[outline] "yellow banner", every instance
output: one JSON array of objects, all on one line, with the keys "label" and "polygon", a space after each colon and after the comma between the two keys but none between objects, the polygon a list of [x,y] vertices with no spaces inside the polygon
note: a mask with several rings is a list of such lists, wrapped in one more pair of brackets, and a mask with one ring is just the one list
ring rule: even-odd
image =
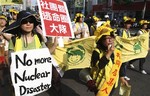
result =
[{"label": "yellow banner", "polygon": [[[75,40],[69,43],[65,43],[64,47],[57,47],[54,54],[52,54],[55,59],[57,62],[59,67],[63,69],[63,71],[70,70],[70,69],[74,69],[85,68],[90,66],[90,63],[92,52],[95,46],[95,36],[91,36],[91,37]],[[115,47],[120,50],[121,50],[122,54],[122,62],[126,62],[131,60],[133,59],[146,57],[148,53],[149,45],[149,34],[148,33],[138,36],[126,39],[120,37],[116,37],[116,43]]]},{"label": "yellow banner", "polygon": [[69,43],[66,43],[62,49],[62,47],[58,47],[55,49],[55,53],[51,55],[53,55],[53,56],[57,62],[59,66],[60,67],[64,70],[74,69],[85,68],[90,66],[91,54],[94,48],[95,44],[95,36],[91,36],[91,37],[75,40]]},{"label": "yellow banner", "polygon": [[0,0],[0,5],[8,5],[19,4],[23,4],[23,1],[21,0]]},{"label": "yellow banner", "polygon": [[149,47],[149,33],[146,33],[139,36],[136,36],[131,38],[127,38],[126,40],[126,38],[116,37],[116,48],[120,49],[122,52],[122,62],[126,62],[132,60],[132,59],[143,58],[147,56]]}]

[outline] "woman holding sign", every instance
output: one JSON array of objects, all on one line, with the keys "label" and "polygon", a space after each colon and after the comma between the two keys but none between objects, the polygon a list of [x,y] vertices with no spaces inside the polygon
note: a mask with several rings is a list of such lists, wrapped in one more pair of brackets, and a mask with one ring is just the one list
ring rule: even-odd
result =
[{"label": "woman holding sign", "polygon": [[[17,16],[17,20],[5,29],[4,32],[14,34],[14,37],[12,37],[9,43],[9,53],[13,52],[17,52],[19,51],[35,49],[44,48],[46,47],[45,43],[43,39],[43,36],[35,30],[36,26],[40,24],[40,22],[36,19],[34,15],[29,12],[25,11],[21,11]],[[53,46],[49,49],[51,54],[54,51],[57,46],[57,37],[54,41],[54,42]],[[52,73],[54,74],[58,74],[56,70],[55,72],[55,67],[53,67],[53,69]],[[60,75],[55,75],[58,76]],[[11,56],[10,54],[9,56]],[[55,78],[54,76],[53,78]],[[53,84],[52,85],[53,87]]]}]

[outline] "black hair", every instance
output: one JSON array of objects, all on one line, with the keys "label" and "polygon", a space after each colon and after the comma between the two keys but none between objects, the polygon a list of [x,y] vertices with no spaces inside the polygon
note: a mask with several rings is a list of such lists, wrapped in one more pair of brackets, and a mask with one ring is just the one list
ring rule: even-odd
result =
[{"label": "black hair", "polygon": [[[106,36],[107,36],[109,35],[104,35],[96,42],[97,46],[96,45],[97,48],[102,50],[105,51],[107,50],[107,47],[103,45],[105,44],[103,43],[105,40]],[[109,33],[111,34],[108,36],[112,36],[110,37],[115,38],[114,32],[113,31]]]},{"label": "black hair", "polygon": [[134,23],[130,20],[126,20],[128,21],[124,22],[124,24],[132,24]]},{"label": "black hair", "polygon": [[141,25],[138,27],[143,28],[144,25],[147,25],[148,28],[149,24],[147,23],[145,23]]},{"label": "black hair", "polygon": [[80,16],[76,18],[76,22],[75,23],[80,21],[80,18],[83,18]]},{"label": "black hair", "polygon": [[103,35],[97,42],[96,44],[98,45],[96,46],[99,50],[100,49],[104,51],[108,49],[105,47],[103,41],[104,43],[105,37],[108,35]]}]

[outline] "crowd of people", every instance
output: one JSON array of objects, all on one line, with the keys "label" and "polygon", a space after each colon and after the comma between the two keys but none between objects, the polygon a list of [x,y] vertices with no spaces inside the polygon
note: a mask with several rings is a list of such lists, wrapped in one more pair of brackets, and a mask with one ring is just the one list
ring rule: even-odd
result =
[{"label": "crowd of people", "polygon": [[[102,89],[104,84],[106,84],[108,80],[112,77],[113,72],[111,71],[116,68],[115,65],[117,64],[116,59],[118,55],[116,54],[121,54],[121,51],[116,49],[114,43],[114,42],[116,35],[121,37],[124,38],[128,38],[132,37],[131,34],[130,29],[135,19],[125,16],[123,18],[124,27],[119,29],[117,25],[116,27],[116,21],[112,20],[110,20],[108,15],[105,16],[105,22],[99,26],[97,26],[97,24],[101,19],[101,18],[94,16],[90,17],[91,21],[90,25],[85,22],[85,16],[81,13],[77,13],[73,22],[74,22],[72,26],[74,32],[75,38],[71,38],[71,40],[77,39],[86,38],[90,36],[96,36],[95,43],[96,41],[96,47],[97,48],[93,49],[91,60],[91,64],[90,68],[91,68],[90,74],[92,78],[93,79],[87,82],[87,86],[90,90],[90,91],[94,92],[96,96],[101,96],[102,93],[101,90]],[[5,15],[1,14],[0,17],[0,72],[0,82],[1,86],[5,86],[8,83],[11,89],[11,93],[14,94],[13,85],[12,87],[10,76],[9,69],[11,62],[11,53],[26,50],[43,48],[48,47],[48,41],[49,37],[44,37],[42,33],[41,24],[38,18],[34,15],[29,12],[25,11],[24,10],[19,12],[18,10],[12,9],[11,8],[10,13],[11,18],[8,19]],[[132,60],[128,62],[121,64],[121,60],[120,59],[120,64],[118,68],[115,76],[109,91],[107,96],[112,96],[116,87],[118,86],[118,81],[120,80],[122,84],[129,86],[128,82],[130,79],[127,75],[126,73],[127,67],[134,68],[133,62],[136,60]],[[52,72],[52,86],[47,92],[52,95],[49,96],[62,96],[61,85],[61,77],[54,66],[53,65]],[[141,28],[139,30],[136,34],[136,36],[149,32],[147,25],[150,23],[146,20],[141,20],[139,23]],[[147,73],[144,69],[145,58],[140,58],[139,61],[139,71],[143,74],[147,74]],[[49,48],[50,53],[53,53],[58,44],[57,37],[54,40],[53,44],[54,45]],[[6,82],[5,77],[9,82]]]},{"label": "crowd of people", "polygon": [[[133,35],[131,35],[131,28],[136,20],[135,18],[131,18],[127,16],[125,16],[122,18],[123,22],[123,25],[117,25],[117,21],[115,20],[110,20],[108,14],[107,16],[106,14],[104,20],[106,21],[99,26],[96,25],[98,25],[97,23],[102,19],[95,16],[89,18],[91,19],[86,21],[88,21],[87,24],[91,25],[89,27],[90,36],[96,36],[96,47],[93,51],[91,59],[91,71],[90,73],[92,80],[87,81],[87,87],[88,87],[90,91],[94,92],[96,96],[102,96],[102,92],[103,87],[106,83],[111,77],[112,73],[111,73],[114,68],[116,62],[115,61],[116,56],[115,56],[117,48],[114,47],[114,41],[116,36],[118,36],[122,38],[131,38],[135,36],[138,36],[142,34],[147,33],[149,32],[148,25],[150,22],[147,22],[149,21],[143,19],[139,21],[139,31],[138,31]],[[117,75],[118,76],[114,77],[118,79],[113,79],[115,81],[112,83],[111,90],[107,89],[108,95],[106,96],[113,96],[113,94],[116,87],[117,89],[118,84],[118,80],[120,80],[122,85],[128,86],[129,88],[129,83],[127,82],[131,79],[128,76],[127,72],[127,68],[131,68],[133,69],[135,68],[133,64],[136,60],[139,60],[139,69],[140,73],[144,74],[144,75],[148,73],[144,70],[144,65],[146,58],[145,56],[145,58],[141,58],[132,60],[127,62],[123,62],[121,66],[118,69]],[[82,14],[78,17],[83,18]],[[91,22],[93,22],[89,24],[89,21]],[[122,27],[117,27],[119,26],[124,26]]]}]

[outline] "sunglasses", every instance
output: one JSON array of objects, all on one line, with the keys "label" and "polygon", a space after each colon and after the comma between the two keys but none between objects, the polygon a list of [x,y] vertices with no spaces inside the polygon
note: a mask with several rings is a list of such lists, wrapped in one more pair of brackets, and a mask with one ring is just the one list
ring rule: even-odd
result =
[{"label": "sunglasses", "polygon": [[35,22],[31,19],[33,18],[28,18],[23,20],[22,20],[21,24],[33,23]]}]

